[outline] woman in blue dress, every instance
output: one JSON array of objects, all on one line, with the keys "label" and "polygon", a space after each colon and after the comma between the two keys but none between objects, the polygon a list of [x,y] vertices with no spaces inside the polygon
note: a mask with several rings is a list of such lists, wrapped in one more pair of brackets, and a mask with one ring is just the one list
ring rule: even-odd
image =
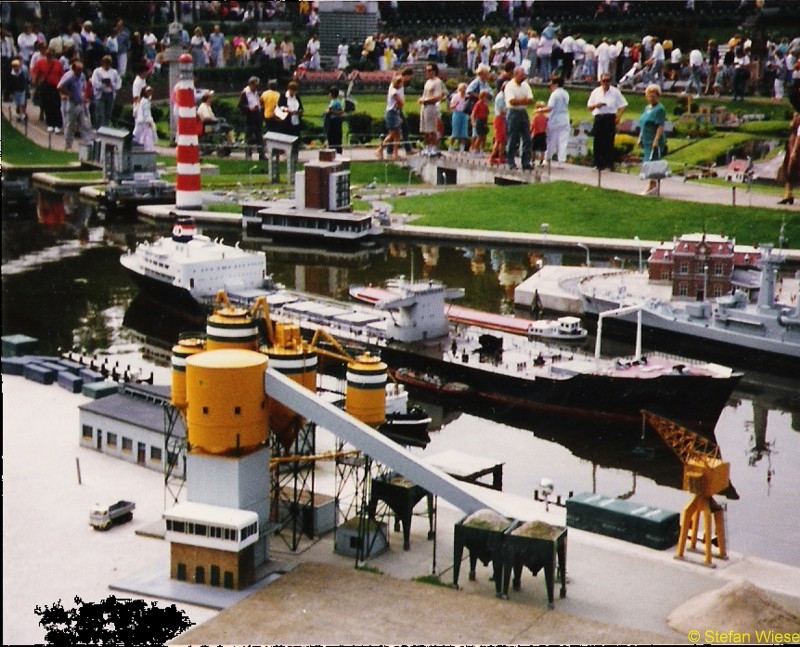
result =
[{"label": "woman in blue dress", "polygon": [[[665,150],[665,142],[664,127],[666,120],[666,111],[661,101],[661,88],[656,84],[650,84],[645,91],[645,97],[648,103],[639,121],[640,131],[638,143],[643,148],[643,163],[661,159]],[[648,188],[641,194],[650,195],[657,193],[657,181],[651,179]]]}]

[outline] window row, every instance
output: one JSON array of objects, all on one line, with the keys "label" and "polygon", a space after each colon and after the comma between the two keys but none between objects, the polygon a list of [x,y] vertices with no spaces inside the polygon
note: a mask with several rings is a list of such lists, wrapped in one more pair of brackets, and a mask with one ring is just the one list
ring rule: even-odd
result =
[{"label": "window row", "polygon": [[[126,437],[121,437],[121,443],[117,433],[111,432],[106,432],[106,446],[115,449],[119,446],[122,452],[133,452],[133,439]],[[163,448],[155,446],[150,446],[150,460],[160,462],[163,456]],[[82,425],[82,438],[90,440],[94,438],[94,429],[89,425]],[[103,435],[103,431],[97,428],[97,449],[101,449],[101,442]],[[140,453],[145,451],[145,445],[139,442],[139,449]],[[170,456],[171,462],[174,465],[177,461],[176,457]],[[143,457],[139,460],[144,460]]]},{"label": "window row", "polygon": [[257,532],[257,521],[241,529],[201,523],[180,521],[167,519],[166,524],[167,530],[173,532],[219,539],[223,539],[229,541],[242,541]]}]

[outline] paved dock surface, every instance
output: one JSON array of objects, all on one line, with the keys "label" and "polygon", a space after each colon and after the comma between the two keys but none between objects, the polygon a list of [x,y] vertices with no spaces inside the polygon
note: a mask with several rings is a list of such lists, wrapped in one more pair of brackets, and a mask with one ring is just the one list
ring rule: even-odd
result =
[{"label": "paved dock surface", "polygon": [[[673,550],[658,551],[573,529],[569,529],[567,565],[567,598],[555,600],[555,611],[547,610],[543,577],[524,572],[521,592],[510,592],[508,601],[496,599],[489,569],[479,564],[476,582],[469,582],[466,563],[461,569],[460,590],[410,581],[435,572],[444,583],[452,583],[453,528],[463,514],[439,500],[435,543],[427,540],[427,519],[413,518],[410,551],[402,550],[402,534],[390,532],[390,550],[367,563],[382,574],[354,570],[354,559],[334,553],[332,533],[317,540],[303,539],[294,554],[280,538],[271,538],[271,556],[285,574],[224,610],[224,591],[203,586],[204,604],[177,603],[197,625],[175,643],[322,643],[326,644],[407,643],[539,643],[548,642],[615,643],[688,642],[666,624],[666,616],[684,601],[742,578],[766,590],[793,613],[800,613],[800,569],[735,553],[713,570],[699,564],[700,556],[692,553],[688,561],[673,560]],[[32,608],[60,600],[69,607],[75,594],[86,600],[99,600],[109,595],[141,597],[173,603],[160,595],[127,594],[108,586],[155,577],[162,588],[168,581],[169,547],[163,540],[135,532],[149,530],[160,518],[165,502],[162,474],[79,446],[78,405],[89,400],[54,386],[39,385],[16,376],[2,376],[4,463],[3,563],[4,567],[3,643],[40,643],[44,637]],[[134,521],[104,533],[91,530],[87,513],[92,503],[122,498],[136,501]],[[323,462],[317,469],[317,492],[332,493],[335,466]],[[540,505],[540,518],[556,525],[564,525],[564,508]],[[324,451],[326,440],[318,438],[318,451]],[[724,631],[724,627],[710,626],[697,628]],[[81,483],[78,479],[76,460],[80,463]]]}]

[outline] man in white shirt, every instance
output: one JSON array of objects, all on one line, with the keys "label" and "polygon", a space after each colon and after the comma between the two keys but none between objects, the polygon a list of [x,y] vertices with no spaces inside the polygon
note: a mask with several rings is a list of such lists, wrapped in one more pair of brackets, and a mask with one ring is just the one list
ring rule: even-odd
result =
[{"label": "man in white shirt", "polygon": [[601,76],[601,85],[593,90],[587,102],[587,106],[594,116],[594,125],[593,129],[594,139],[593,149],[595,167],[599,170],[605,169],[614,170],[615,155],[614,142],[616,127],[627,107],[628,103],[619,90],[611,84],[611,75],[606,73]]},{"label": "man in white shirt", "polygon": [[493,43],[493,39],[486,30],[479,40],[480,56],[482,66],[483,65],[490,65],[490,54]]},{"label": "man in white shirt", "polygon": [[425,148],[422,153],[424,155],[437,156],[441,154],[438,149],[440,109],[439,104],[446,96],[446,89],[439,76],[439,67],[434,63],[429,63],[425,70],[426,78],[422,95],[417,102],[422,106],[420,117],[420,132],[423,136]]},{"label": "man in white shirt", "polygon": [[596,48],[595,54],[597,61],[597,78],[599,82],[604,74],[609,74],[610,57],[609,52],[610,45],[607,39],[603,38],[600,44]]},{"label": "man in white shirt", "polygon": [[514,68],[514,75],[511,80],[506,83],[503,91],[507,110],[507,136],[508,144],[506,154],[506,159],[510,169],[516,169],[515,157],[521,145],[521,163],[523,170],[529,170],[531,166],[530,152],[531,146],[530,123],[528,112],[528,108],[533,102],[533,94],[527,80],[525,69],[521,66]]},{"label": "man in white shirt", "polygon": [[650,72],[651,82],[655,83],[663,90],[665,55],[663,46],[657,37],[652,37],[653,48],[651,57],[645,63],[650,66]]},{"label": "man in white shirt", "polygon": [[561,46],[563,54],[562,61],[562,75],[565,80],[571,79],[575,57],[575,39],[571,34],[567,34],[561,41]]},{"label": "man in white shirt", "polygon": [[703,53],[698,49],[693,49],[689,55],[689,63],[691,75],[690,80],[682,94],[685,94],[690,91],[694,91],[695,95],[695,98],[699,98],[702,91],[702,83],[701,74],[703,63]]}]

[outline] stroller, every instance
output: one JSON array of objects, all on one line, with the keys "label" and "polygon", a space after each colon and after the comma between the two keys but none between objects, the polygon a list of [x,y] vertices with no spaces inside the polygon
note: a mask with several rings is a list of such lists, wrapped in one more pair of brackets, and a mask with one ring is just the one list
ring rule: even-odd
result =
[{"label": "stroller", "polygon": [[215,119],[217,120],[201,122],[201,129],[199,141],[200,154],[206,156],[216,153],[218,157],[226,157],[230,155],[233,149],[235,138],[233,131],[233,127],[224,119]]}]

